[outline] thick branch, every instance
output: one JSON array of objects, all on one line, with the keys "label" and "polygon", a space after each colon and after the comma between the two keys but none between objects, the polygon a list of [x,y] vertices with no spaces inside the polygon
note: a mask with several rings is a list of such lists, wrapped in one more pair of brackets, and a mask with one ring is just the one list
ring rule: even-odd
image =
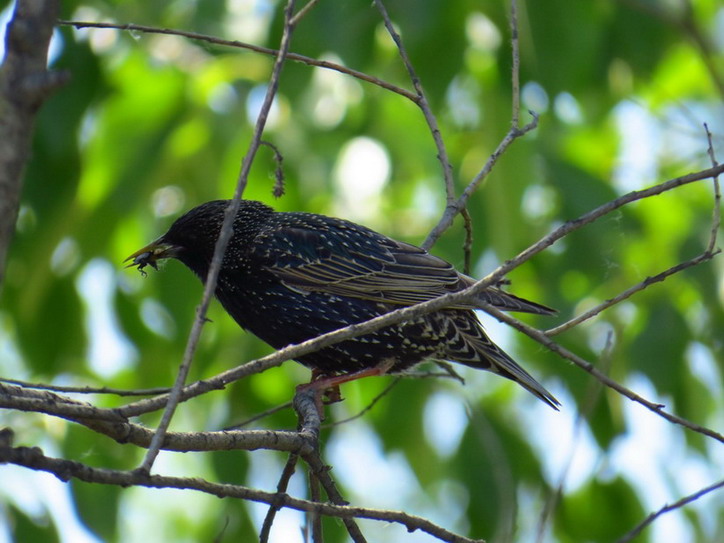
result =
[{"label": "thick branch", "polygon": [[40,448],[16,447],[9,446],[7,437],[0,440],[0,463],[9,463],[51,473],[63,481],[76,479],[87,482],[123,486],[143,486],[151,488],[172,488],[199,491],[222,498],[228,497],[253,501],[269,504],[280,503],[287,508],[341,518],[360,518],[397,523],[402,525],[410,532],[420,530],[446,542],[453,543],[485,543],[481,540],[475,540],[455,534],[425,519],[399,511],[383,510],[318,503],[237,485],[215,483],[199,478],[191,478],[150,475],[141,470],[123,471],[91,467],[82,463],[45,456]]},{"label": "thick branch", "polygon": [[58,10],[58,0],[18,0],[13,16],[8,26],[6,38],[6,54],[0,74],[0,285],[3,281],[7,253],[14,230],[18,212],[25,165],[30,153],[35,116],[42,102],[68,78],[66,74],[50,72],[46,69],[48,48]]}]

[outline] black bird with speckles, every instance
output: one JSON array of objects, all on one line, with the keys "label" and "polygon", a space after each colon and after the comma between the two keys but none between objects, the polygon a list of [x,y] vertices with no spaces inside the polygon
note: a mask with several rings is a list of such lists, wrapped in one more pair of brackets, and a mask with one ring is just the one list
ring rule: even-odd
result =
[{"label": "black bird with speckles", "polygon": [[[277,212],[263,203],[244,200],[241,204],[219,274],[216,295],[225,309],[239,325],[277,349],[356,323],[360,323],[403,306],[408,306],[469,287],[475,280],[457,272],[450,264],[415,246],[391,239],[358,224],[321,215],[297,212]],[[326,377],[382,368],[378,373],[402,371],[426,359],[448,360],[496,373],[518,383],[556,410],[559,403],[549,392],[488,338],[474,312],[473,305],[448,308],[327,347],[313,353],[299,357],[298,361]],[[177,258],[203,281],[206,277],[229,199],[203,203],[179,218],[163,236],[129,257],[140,270],[162,258]],[[480,296],[480,300],[503,310],[545,314],[555,313],[550,309],[490,286]]]}]

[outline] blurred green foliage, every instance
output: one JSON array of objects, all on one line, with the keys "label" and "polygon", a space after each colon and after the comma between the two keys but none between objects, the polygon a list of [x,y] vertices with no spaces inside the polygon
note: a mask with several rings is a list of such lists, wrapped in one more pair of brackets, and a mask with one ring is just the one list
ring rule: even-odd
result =
[{"label": "blurred green foliage", "polygon": [[[231,197],[273,58],[176,36],[58,27],[52,67],[71,71],[72,80],[42,107],[24,186],[20,216],[0,301],[1,376],[32,381],[123,388],[171,386],[203,287],[176,261],[144,278],[121,265],[124,257],[161,234],[179,213],[206,200]],[[724,156],[722,101],[714,77],[724,78],[721,26],[724,9],[716,0],[693,1],[691,14],[670,2],[548,0],[519,3],[522,106],[540,113],[540,126],[511,147],[469,203],[474,229],[473,274],[481,276],[558,226],[623,193],[709,166],[702,123],[709,122],[720,159]],[[617,446],[634,434],[628,400],[594,385],[589,375],[514,333],[505,346],[564,401],[562,415],[544,414],[532,398],[501,379],[465,372],[467,386],[448,380],[407,380],[352,425],[375,434],[379,457],[405,461],[419,491],[418,502],[403,492],[393,508],[426,515],[450,492],[458,515],[433,519],[450,529],[490,541],[534,541],[538,520],[562,473],[547,458],[560,444],[531,423],[530,413],[553,420],[576,442],[578,429],[592,439],[567,454],[587,447],[596,460],[561,493],[542,541],[614,541],[655,509],[711,483],[722,467],[720,444],[674,427],[665,429],[680,462],[696,464],[700,476],[693,481],[660,459],[657,444],[638,440],[637,459],[656,466],[657,483],[648,488],[621,467]],[[263,137],[282,152],[287,194],[275,201],[271,194],[275,161],[269,148],[260,148],[245,195],[280,208],[348,216],[397,238],[420,244],[444,210],[444,188],[435,146],[420,111],[405,98],[347,76],[291,62],[284,67],[275,113]],[[699,424],[722,428],[723,303],[722,263],[719,259],[670,278],[556,339],[621,382]],[[468,184],[509,128],[511,100],[508,6],[501,2],[387,0],[387,6],[425,88],[447,144],[458,192]],[[705,249],[712,211],[711,182],[699,182],[669,194],[633,204],[573,234],[510,274],[514,292],[560,309],[558,318],[530,322],[548,328]],[[69,485],[79,519],[102,541],[130,541],[150,528],[168,541],[248,541],[258,530],[259,510],[242,503],[177,492],[133,490],[76,483]],[[63,1],[63,19],[126,22],[195,31],[276,48],[281,34],[281,5],[272,1],[128,1]],[[320,2],[300,23],[292,39],[293,52],[332,60],[409,89],[409,76],[370,1]],[[173,429],[192,431],[221,429],[289,400],[308,372],[291,362],[180,406]],[[143,454],[79,427],[32,414],[1,413],[0,423],[15,427],[19,444],[51,443],[59,455],[98,466],[132,470]],[[158,471],[258,487],[262,471],[269,491],[284,459],[270,453],[220,452],[166,460]],[[270,352],[269,347],[243,332],[215,304],[198,350],[190,378],[199,380]],[[367,204],[338,179],[345,148],[362,136],[382,147],[390,167],[389,178]],[[470,412],[451,454],[442,456],[426,432],[425,407],[440,389],[458,397]],[[720,495],[675,515],[677,528],[691,541],[715,541],[724,536],[724,506]],[[2,510],[17,541],[58,541],[57,525],[13,505]],[[346,402],[330,410],[333,422],[365,408],[389,381],[382,379],[345,385]],[[343,492],[354,505],[381,506],[343,475],[346,470],[375,470],[374,465],[338,465],[328,451]],[[464,231],[459,219],[432,250],[462,268]],[[269,428],[294,428],[296,419],[288,409],[254,423]],[[339,522],[326,522],[328,542],[346,540]],[[403,531],[382,533],[375,541],[408,541]],[[655,414],[632,408],[648,424],[661,424]],[[98,395],[98,405],[117,405],[124,400]],[[712,45],[705,58],[694,37]],[[635,541],[655,541],[653,527]],[[341,431],[334,427],[324,432],[325,442]],[[156,425],[157,415],[141,420]]]}]

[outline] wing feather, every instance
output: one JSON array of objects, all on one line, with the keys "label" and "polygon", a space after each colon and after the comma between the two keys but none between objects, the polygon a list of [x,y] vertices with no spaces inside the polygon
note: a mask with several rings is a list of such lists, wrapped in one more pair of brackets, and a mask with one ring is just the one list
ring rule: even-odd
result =
[{"label": "wing feather", "polygon": [[[300,226],[300,221],[294,220],[294,227],[282,225],[261,235],[255,245],[260,248],[257,255],[269,271],[290,288],[297,291],[319,291],[341,296],[351,297],[401,305],[411,305],[423,302],[451,292],[459,291],[473,284],[474,280],[457,272],[451,264],[413,245],[393,240],[371,230],[339,220],[328,220],[321,224],[314,224],[315,217],[296,213],[309,221],[308,227]],[[504,310],[549,314],[554,311],[546,307],[511,295],[492,286],[480,295],[480,300]],[[455,306],[461,308],[476,308],[476,303]]]}]

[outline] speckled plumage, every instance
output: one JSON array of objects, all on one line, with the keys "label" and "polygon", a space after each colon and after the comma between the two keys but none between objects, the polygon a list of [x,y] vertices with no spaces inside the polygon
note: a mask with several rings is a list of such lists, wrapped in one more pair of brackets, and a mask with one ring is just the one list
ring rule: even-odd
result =
[{"label": "speckled plumage", "polygon": [[[403,306],[425,301],[446,293],[459,291],[473,283],[472,279],[456,272],[451,265],[417,247],[393,240],[367,228],[347,221],[315,214],[276,212],[261,202],[243,201],[234,223],[234,233],[228,245],[218,279],[216,294],[222,305],[240,326],[276,348],[303,341],[354,323],[359,323]],[[326,375],[350,373],[388,362],[391,372],[400,372],[428,358],[447,360],[494,372],[515,381],[552,407],[557,408],[558,401],[487,337],[470,305],[446,309],[331,346],[298,358],[299,362]],[[163,236],[131,257],[140,268],[162,258],[177,257],[203,281],[206,277],[228,200],[218,200],[200,205],[179,218]],[[481,300],[504,310],[551,314],[553,310],[491,287],[480,295]]]}]

